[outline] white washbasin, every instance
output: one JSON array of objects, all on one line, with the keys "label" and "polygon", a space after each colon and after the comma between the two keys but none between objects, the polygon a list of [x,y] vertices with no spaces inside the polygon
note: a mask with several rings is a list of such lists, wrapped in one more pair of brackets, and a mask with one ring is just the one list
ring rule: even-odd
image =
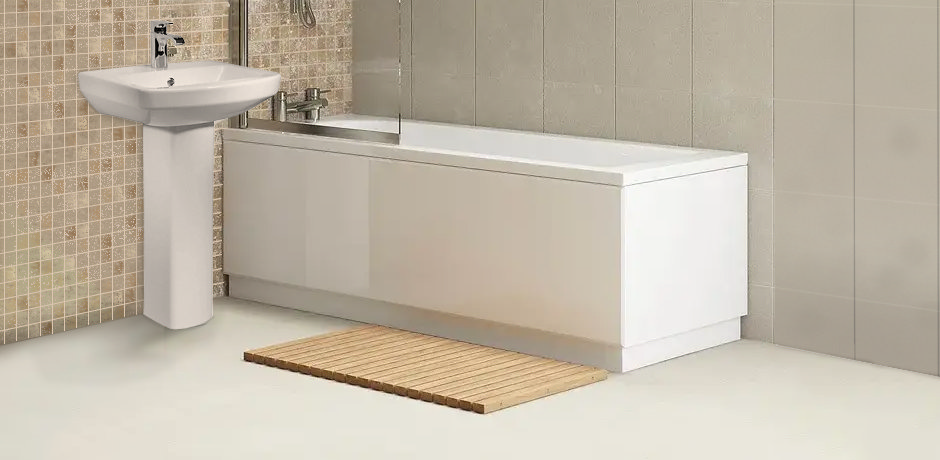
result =
[{"label": "white washbasin", "polygon": [[[279,88],[281,77],[278,73],[217,62],[169,63],[166,70],[147,65],[83,72],[79,73],[79,88],[89,102],[98,112],[143,123],[144,243],[144,315],[171,329],[182,329],[197,326],[212,318],[212,232],[214,161],[214,122],[242,113],[275,94]],[[161,27],[165,30],[165,21],[156,21]]]},{"label": "white washbasin", "polygon": [[167,69],[158,70],[146,65],[83,72],[79,72],[79,89],[92,106],[101,113],[131,120],[155,127],[184,126],[209,123],[242,113],[278,92],[281,77],[278,73],[219,62],[203,61],[202,62],[170,63]]}]

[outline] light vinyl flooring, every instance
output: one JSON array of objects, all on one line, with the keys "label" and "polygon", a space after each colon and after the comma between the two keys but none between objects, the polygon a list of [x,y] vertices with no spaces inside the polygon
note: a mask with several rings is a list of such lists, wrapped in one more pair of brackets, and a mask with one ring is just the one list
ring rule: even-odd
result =
[{"label": "light vinyl flooring", "polygon": [[737,342],[610,378],[605,381],[485,416],[241,361],[244,350],[350,327],[352,322],[231,299],[216,299],[216,316],[208,325],[185,331],[168,331],[140,316],[0,347],[0,460],[62,459],[520,459],[827,459],[940,459],[940,378],[748,341]]}]

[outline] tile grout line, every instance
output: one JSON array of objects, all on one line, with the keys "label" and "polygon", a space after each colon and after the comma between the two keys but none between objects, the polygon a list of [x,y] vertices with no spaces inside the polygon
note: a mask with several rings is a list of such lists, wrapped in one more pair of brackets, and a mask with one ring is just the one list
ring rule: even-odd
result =
[{"label": "tile grout line", "polygon": [[856,0],[853,0],[852,17],[852,35],[853,51],[852,55],[853,67],[852,77],[853,87],[853,134],[852,138],[853,144],[852,169],[853,173],[853,240],[852,263],[853,279],[853,296],[852,300],[853,306],[853,327],[852,331],[853,345],[853,358],[857,360],[857,333],[858,329],[857,324],[857,253],[857,208],[858,204],[857,197],[857,174],[856,170],[857,154],[857,144],[856,146],[857,133],[856,118],[857,120],[856,73],[857,69],[856,62]]},{"label": "tile grout line", "polygon": [[774,286],[771,291],[771,342],[775,340],[776,281],[776,246],[775,241],[776,237],[776,214],[775,210],[776,200],[776,184],[774,180],[775,162],[775,110],[776,104],[775,99],[775,84],[774,73],[776,64],[774,51],[776,38],[776,1],[771,6],[771,188],[771,208],[770,212],[771,218],[771,285]]}]

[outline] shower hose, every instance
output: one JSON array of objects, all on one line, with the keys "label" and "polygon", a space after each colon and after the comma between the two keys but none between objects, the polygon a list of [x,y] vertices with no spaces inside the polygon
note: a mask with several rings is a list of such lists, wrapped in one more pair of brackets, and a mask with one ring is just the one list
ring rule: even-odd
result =
[{"label": "shower hose", "polygon": [[313,10],[312,3],[313,0],[290,0],[290,6],[291,14],[297,14],[302,25],[307,28],[312,28],[316,26],[317,20]]}]

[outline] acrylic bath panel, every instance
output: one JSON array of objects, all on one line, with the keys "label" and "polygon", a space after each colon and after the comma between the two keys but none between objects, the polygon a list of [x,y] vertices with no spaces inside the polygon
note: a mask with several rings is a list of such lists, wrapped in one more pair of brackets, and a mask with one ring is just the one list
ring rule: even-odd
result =
[{"label": "acrylic bath panel", "polygon": [[386,144],[254,130],[226,131],[226,261],[233,296],[624,371],[739,338],[739,318],[746,314],[746,155],[438,124],[403,122],[401,145]]}]

